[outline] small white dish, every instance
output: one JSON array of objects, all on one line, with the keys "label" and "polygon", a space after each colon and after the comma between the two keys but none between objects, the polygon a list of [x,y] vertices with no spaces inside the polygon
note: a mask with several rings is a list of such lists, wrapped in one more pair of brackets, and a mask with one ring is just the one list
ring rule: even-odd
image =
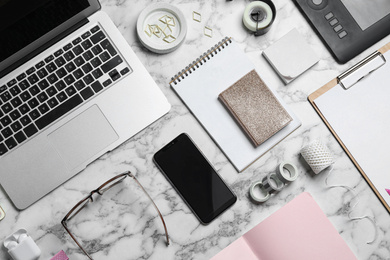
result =
[{"label": "small white dish", "polygon": [[184,41],[187,30],[187,25],[183,14],[177,7],[164,3],[158,3],[149,6],[144,9],[139,16],[137,22],[137,34],[142,44],[148,49],[153,52],[161,54],[172,52],[178,48]]}]

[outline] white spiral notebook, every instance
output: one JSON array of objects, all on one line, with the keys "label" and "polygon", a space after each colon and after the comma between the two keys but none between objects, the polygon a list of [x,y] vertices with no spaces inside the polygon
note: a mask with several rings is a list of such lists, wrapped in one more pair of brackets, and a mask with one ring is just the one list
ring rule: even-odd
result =
[{"label": "white spiral notebook", "polygon": [[232,117],[218,98],[219,94],[255,68],[253,64],[239,47],[231,38],[225,38],[179,73],[172,78],[170,85],[209,134],[234,166],[240,172],[244,170],[265,153],[268,151],[301,125],[300,121],[292,111],[286,105],[276,92],[270,88],[275,96],[291,117],[293,120],[286,126],[259,146],[255,147]]}]

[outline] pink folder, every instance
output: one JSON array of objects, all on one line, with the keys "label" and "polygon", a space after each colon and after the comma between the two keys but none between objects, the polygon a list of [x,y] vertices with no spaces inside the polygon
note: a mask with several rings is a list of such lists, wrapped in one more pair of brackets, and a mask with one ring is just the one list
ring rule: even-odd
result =
[{"label": "pink folder", "polygon": [[346,260],[353,259],[357,259],[329,220],[309,193],[303,193],[252,229],[212,258],[212,260],[234,260],[238,259],[253,260],[318,260],[341,259]]}]

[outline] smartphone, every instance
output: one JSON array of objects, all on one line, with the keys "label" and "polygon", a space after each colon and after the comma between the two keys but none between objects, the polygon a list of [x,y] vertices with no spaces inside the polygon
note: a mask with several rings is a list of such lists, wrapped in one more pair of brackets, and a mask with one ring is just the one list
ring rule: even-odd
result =
[{"label": "smartphone", "polygon": [[155,154],[153,160],[171,184],[176,190],[202,224],[208,224],[219,215],[236,202],[237,198],[235,195],[225,183],[195,144],[187,134],[182,133]]}]

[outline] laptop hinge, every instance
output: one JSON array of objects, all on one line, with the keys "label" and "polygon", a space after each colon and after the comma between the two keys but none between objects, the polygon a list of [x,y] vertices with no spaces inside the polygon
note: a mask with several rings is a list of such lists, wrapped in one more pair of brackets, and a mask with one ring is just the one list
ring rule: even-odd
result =
[{"label": "laptop hinge", "polygon": [[48,41],[44,44],[19,60],[14,63],[2,71],[0,73],[0,79],[17,68],[47,49],[54,44],[61,40],[81,27],[89,22],[88,18],[85,18],[80,21],[50,40]]}]

